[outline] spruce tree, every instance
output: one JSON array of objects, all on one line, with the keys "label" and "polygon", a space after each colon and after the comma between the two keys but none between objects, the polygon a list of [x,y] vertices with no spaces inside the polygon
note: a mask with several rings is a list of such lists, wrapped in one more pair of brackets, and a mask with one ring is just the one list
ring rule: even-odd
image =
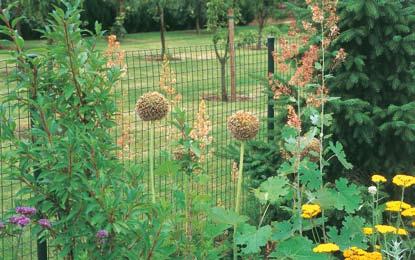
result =
[{"label": "spruce tree", "polygon": [[335,136],[344,146],[348,157],[359,171],[369,174],[374,171],[379,171],[391,174],[397,171],[405,171],[410,172],[414,169],[415,161],[415,0],[409,0],[351,0],[349,1],[340,1],[338,7],[340,34],[333,47],[333,51],[344,48],[347,54],[345,62],[335,68],[333,72],[335,76],[328,84],[332,96],[336,96],[342,98],[333,103],[331,108],[334,113],[334,130]]}]

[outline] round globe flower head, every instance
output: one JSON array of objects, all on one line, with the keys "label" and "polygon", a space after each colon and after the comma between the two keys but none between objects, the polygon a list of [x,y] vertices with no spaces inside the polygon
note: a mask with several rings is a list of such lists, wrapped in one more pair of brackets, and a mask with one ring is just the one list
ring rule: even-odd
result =
[{"label": "round globe flower head", "polygon": [[362,229],[364,234],[367,235],[372,235],[373,233],[373,228],[367,227],[365,227]]},{"label": "round globe flower head", "polygon": [[368,189],[368,193],[372,195],[375,195],[377,192],[377,187],[375,186],[369,186]]},{"label": "round globe flower head", "polygon": [[30,207],[26,207],[22,206],[24,207],[16,207],[15,210],[16,213],[19,214],[27,216],[31,216],[35,214],[36,214],[36,208]]},{"label": "round globe flower head", "polygon": [[397,229],[394,227],[387,225],[376,225],[375,228],[379,233],[383,234],[392,233],[396,233]]},{"label": "round globe flower head", "polygon": [[138,100],[136,104],[136,112],[140,118],[144,121],[154,121],[159,120],[165,117],[169,110],[169,104],[167,99],[161,94],[157,92],[150,92],[141,96]]},{"label": "round globe flower head", "polygon": [[413,176],[401,174],[399,174],[395,176],[392,181],[395,185],[406,188],[411,186],[415,184],[415,177]]},{"label": "round globe flower head", "polygon": [[39,219],[38,223],[42,228],[46,229],[50,229],[52,225],[51,224],[49,220],[47,219]]},{"label": "round globe flower head", "polygon": [[326,243],[324,244],[320,244],[317,246],[313,248],[313,252],[318,253],[328,253],[335,252],[340,250],[339,246],[333,243]]},{"label": "round globe flower head", "polygon": [[372,182],[377,183],[383,183],[387,181],[387,180],[384,176],[377,174],[372,175],[372,179],[371,177]]},{"label": "round globe flower head", "polygon": [[251,113],[242,111],[239,111],[234,114],[228,118],[227,126],[229,130],[234,138],[240,141],[246,141],[254,138],[257,134],[259,130],[259,125],[260,127],[259,121],[257,117]]},{"label": "round globe flower head", "polygon": [[404,202],[398,201],[388,201],[390,202],[386,202],[386,206],[385,210],[387,211],[400,212],[403,210],[405,210],[411,208],[411,205]]}]

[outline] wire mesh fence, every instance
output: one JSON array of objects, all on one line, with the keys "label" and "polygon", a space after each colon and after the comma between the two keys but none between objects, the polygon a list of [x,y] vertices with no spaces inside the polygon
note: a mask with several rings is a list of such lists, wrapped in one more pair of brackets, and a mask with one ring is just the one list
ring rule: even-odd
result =
[{"label": "wire mesh fence", "polygon": [[[214,46],[191,46],[193,47],[172,48],[167,50],[169,67],[173,81],[172,85],[181,98],[176,100],[176,104],[186,111],[186,119],[191,125],[195,120],[200,101],[204,99],[212,128],[211,133],[212,139],[211,152],[205,161],[208,180],[204,187],[198,187],[198,191],[208,194],[217,204],[228,208],[233,206],[233,198],[235,190],[235,184],[232,179],[232,161],[220,155],[220,151],[230,143],[232,139],[226,128],[227,117],[239,110],[251,111],[261,119],[261,131],[258,138],[266,138],[268,101],[267,87],[263,84],[268,72],[267,66],[269,57],[267,48],[258,50],[250,46],[237,46],[235,50],[235,69],[237,94],[235,99],[227,102],[223,101],[223,79],[225,84],[226,92],[230,94],[230,73],[228,61],[223,72],[215,50]],[[122,58],[125,69],[122,79],[114,88],[115,100],[118,110],[116,118],[117,126],[112,131],[114,140],[120,148],[118,156],[125,164],[140,164],[144,170],[148,167],[150,130],[148,123],[144,122],[137,117],[135,111],[136,100],[143,94],[152,91],[161,91],[161,79],[166,63],[162,58],[160,50],[139,50],[125,52]],[[157,123],[155,134],[156,165],[161,165],[165,159],[164,151],[172,152],[173,148],[172,143],[178,137],[170,122],[172,115]],[[4,175],[3,167],[4,163],[0,160],[0,202],[1,216],[15,206],[16,192],[22,184],[9,181]],[[7,75],[16,67],[0,60],[0,99],[5,98],[14,86],[6,81]],[[157,194],[166,199],[171,198],[171,185],[180,180],[167,176],[156,176],[156,186]],[[20,254],[26,259],[36,259],[36,241],[30,239],[29,232],[26,232]],[[17,119],[17,128],[20,134],[29,128],[30,122],[27,111],[19,111],[13,116]],[[11,259],[11,254],[14,250],[14,239],[5,238],[0,241],[0,249],[3,259]],[[14,149],[10,145],[2,143],[0,149],[0,154],[7,149]],[[143,182],[149,184],[149,177],[145,174]],[[221,47],[218,52],[224,51]]]}]

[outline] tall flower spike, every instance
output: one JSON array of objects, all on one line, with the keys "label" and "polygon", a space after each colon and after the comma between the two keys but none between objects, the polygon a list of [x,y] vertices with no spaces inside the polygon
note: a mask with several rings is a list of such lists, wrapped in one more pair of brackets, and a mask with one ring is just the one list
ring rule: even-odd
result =
[{"label": "tall flower spike", "polygon": [[228,128],[234,138],[240,141],[246,141],[255,138],[259,130],[259,121],[257,117],[251,113],[242,111],[239,111],[234,114],[228,118],[228,123],[227,121]]},{"label": "tall flower spike", "polygon": [[157,92],[150,92],[141,96],[136,105],[136,111],[139,117],[144,121],[154,121],[159,120],[165,117],[169,110],[169,104],[166,98],[161,94]]}]

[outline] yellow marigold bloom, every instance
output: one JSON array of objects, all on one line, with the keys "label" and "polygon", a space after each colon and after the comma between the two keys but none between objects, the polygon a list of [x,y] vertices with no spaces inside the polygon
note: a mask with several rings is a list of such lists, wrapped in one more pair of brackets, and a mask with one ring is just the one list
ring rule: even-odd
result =
[{"label": "yellow marigold bloom", "polygon": [[377,231],[383,234],[390,233],[396,233],[397,229],[394,227],[387,225],[376,225],[375,227]]},{"label": "yellow marigold bloom", "polygon": [[415,178],[414,176],[399,174],[394,177],[392,182],[396,185],[402,187],[409,187],[415,184]]},{"label": "yellow marigold bloom", "polygon": [[343,257],[344,255],[345,259],[360,259],[359,256],[365,257],[364,256],[368,253],[364,250],[356,247],[352,247],[348,249],[346,249],[343,253]]},{"label": "yellow marigold bloom", "polygon": [[382,254],[379,252],[370,252],[372,253],[367,253],[364,259],[367,260],[382,260]]},{"label": "yellow marigold bloom", "polygon": [[400,235],[406,235],[409,233],[404,229],[400,228],[397,230],[397,234]]},{"label": "yellow marigold bloom", "polygon": [[326,243],[324,244],[320,244],[317,246],[313,248],[313,252],[318,253],[326,253],[335,252],[340,250],[339,246],[333,243]]},{"label": "yellow marigold bloom", "polygon": [[319,214],[321,211],[321,209],[319,205],[315,204],[306,204],[302,205],[302,217],[308,219],[312,218]]},{"label": "yellow marigold bloom", "polygon": [[363,233],[366,235],[372,235],[373,233],[373,228],[368,227],[364,227],[363,229]]},{"label": "yellow marigold bloom", "polygon": [[415,221],[411,223],[414,228],[415,226]]},{"label": "yellow marigold bloom", "polygon": [[374,174],[371,179],[372,181],[373,182],[378,183],[382,182],[383,183],[387,181],[387,180],[384,176],[376,174]]},{"label": "yellow marigold bloom", "polygon": [[402,213],[402,216],[408,217],[412,217],[415,216],[415,208],[410,208],[408,209],[407,209],[403,211],[402,211],[401,215]]},{"label": "yellow marigold bloom", "polygon": [[411,208],[411,205],[404,202],[398,201],[390,201],[386,203],[386,209],[384,210],[388,211],[401,212],[403,210],[405,210]]}]

